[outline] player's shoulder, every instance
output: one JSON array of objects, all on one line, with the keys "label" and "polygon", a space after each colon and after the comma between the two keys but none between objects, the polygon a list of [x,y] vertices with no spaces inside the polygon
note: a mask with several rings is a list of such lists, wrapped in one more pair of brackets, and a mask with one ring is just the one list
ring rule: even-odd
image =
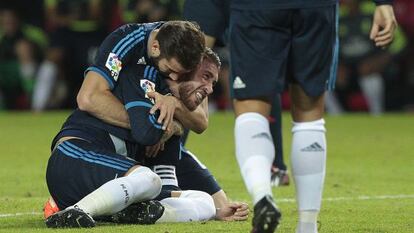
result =
[{"label": "player's shoulder", "polygon": [[142,23],[131,23],[125,24],[116,29],[116,31],[128,32],[138,30],[136,29],[141,29],[147,31],[151,31],[154,29],[161,27],[165,22],[163,21],[158,21],[160,22]]}]

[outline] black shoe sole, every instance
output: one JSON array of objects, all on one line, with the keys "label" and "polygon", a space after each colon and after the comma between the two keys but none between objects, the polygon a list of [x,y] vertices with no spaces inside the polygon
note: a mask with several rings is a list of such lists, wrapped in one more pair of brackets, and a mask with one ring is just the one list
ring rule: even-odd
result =
[{"label": "black shoe sole", "polygon": [[164,211],[164,208],[159,201],[151,200],[132,204],[123,210],[117,213],[112,216],[112,221],[116,223],[127,224],[144,224],[142,225],[154,224],[162,215]]},{"label": "black shoe sole", "polygon": [[93,227],[95,226],[95,222],[89,215],[82,211],[77,209],[67,209],[69,210],[64,210],[56,213],[48,217],[45,221],[47,227],[50,228],[88,228]]},{"label": "black shoe sole", "polygon": [[257,208],[255,207],[253,222],[253,228],[251,232],[252,233],[273,233],[276,229],[280,221],[281,215],[280,211],[276,208],[271,197],[265,197],[265,198],[260,201],[259,200],[261,207]]}]

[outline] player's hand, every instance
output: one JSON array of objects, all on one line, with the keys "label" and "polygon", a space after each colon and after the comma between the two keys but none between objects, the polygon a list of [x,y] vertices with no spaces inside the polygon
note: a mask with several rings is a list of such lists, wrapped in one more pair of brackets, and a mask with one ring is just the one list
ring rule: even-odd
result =
[{"label": "player's hand", "polygon": [[370,34],[370,39],[374,41],[377,47],[386,48],[393,41],[394,37],[394,33],[397,26],[397,22],[394,13],[392,5],[380,5],[377,6],[374,14],[373,23]]},{"label": "player's hand", "polygon": [[160,114],[157,120],[158,124],[163,124],[163,130],[166,130],[171,128],[171,124],[173,120],[174,114],[176,108],[179,103],[177,98],[173,96],[163,95],[157,92],[148,92],[147,95],[155,100],[155,102],[154,106],[150,109],[150,114],[154,114],[157,110],[160,110]]},{"label": "player's hand", "polygon": [[216,218],[217,220],[226,221],[242,221],[247,220],[249,212],[248,206],[246,203],[236,202],[226,203],[222,208],[216,210]]}]

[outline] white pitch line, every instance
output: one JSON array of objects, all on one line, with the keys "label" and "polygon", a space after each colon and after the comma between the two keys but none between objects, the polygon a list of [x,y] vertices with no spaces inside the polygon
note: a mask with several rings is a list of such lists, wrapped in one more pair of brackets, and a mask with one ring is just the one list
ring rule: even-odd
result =
[{"label": "white pitch line", "polygon": [[[345,201],[364,200],[373,200],[392,199],[410,199],[414,198],[414,195],[408,195],[403,194],[399,195],[387,195],[371,196],[367,196],[363,195],[355,197],[339,197],[327,198],[323,198],[323,201],[330,202],[341,201]],[[292,198],[285,198],[279,199],[277,198],[275,199],[277,203],[289,203],[296,202],[296,200]]]},{"label": "white pitch line", "polygon": [[38,212],[25,212],[23,213],[12,213],[0,214],[0,218],[13,217],[19,216],[30,215],[40,215],[44,213]]},{"label": "white pitch line", "polygon": [[[323,201],[332,202],[341,201],[345,201],[366,200],[373,200],[394,199],[414,199],[414,194],[412,195],[408,195],[402,194],[400,195],[387,195],[369,196],[365,196],[363,195],[355,197],[342,197],[324,198]],[[18,216],[31,215],[41,215],[44,213],[40,212],[25,212],[21,213],[10,213],[0,214],[0,218],[14,217]],[[296,202],[296,200],[292,198],[283,198],[281,199],[276,199],[277,204],[278,203],[291,203]]]}]

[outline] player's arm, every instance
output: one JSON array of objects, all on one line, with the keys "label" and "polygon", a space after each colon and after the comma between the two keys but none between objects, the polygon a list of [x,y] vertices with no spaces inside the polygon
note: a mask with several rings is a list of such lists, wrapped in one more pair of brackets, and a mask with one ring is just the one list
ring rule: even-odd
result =
[{"label": "player's arm", "polygon": [[151,93],[148,93],[149,97],[154,98],[156,103],[151,111],[153,112],[159,109],[166,114],[160,114],[159,120],[164,121],[164,125],[168,125],[172,122],[173,118],[177,119],[184,127],[193,131],[200,134],[207,128],[208,124],[208,102],[207,98],[193,111],[188,110],[182,102],[176,98],[172,96],[165,96],[155,92]]},{"label": "player's arm", "polygon": [[125,109],[123,104],[112,94],[110,87],[104,77],[98,73],[94,71],[89,71],[86,75],[77,97],[77,101],[79,109],[86,111],[97,118],[102,120],[107,123],[117,126],[125,128],[130,128],[129,120],[128,115]]},{"label": "player's arm", "polygon": [[165,131],[159,142],[156,144],[151,146],[147,146],[145,149],[145,156],[150,157],[156,157],[161,150],[163,152],[166,141],[168,140],[174,135],[180,136],[183,135],[185,129],[184,128],[182,124],[176,120],[173,120],[170,129],[165,130]]},{"label": "player's arm", "polygon": [[215,215],[216,220],[227,221],[242,221],[247,220],[249,212],[249,209],[247,204],[242,202],[230,202],[227,197],[224,191],[220,190],[212,195],[216,209],[216,217]]},{"label": "player's arm", "polygon": [[174,117],[175,118],[186,128],[191,130],[196,133],[200,134],[206,130],[208,126],[208,100],[206,97],[201,104],[193,111],[188,110],[180,101],[175,112]]},{"label": "player's arm", "polygon": [[135,43],[131,40],[126,40],[128,36],[134,33],[139,33],[145,30],[141,25],[125,25],[119,28],[106,37],[100,46],[95,59],[94,65],[88,68],[85,73],[85,77],[77,97],[77,102],[80,109],[87,112],[109,124],[125,128],[130,128],[127,111],[126,112],[122,103],[113,95],[111,91],[118,82],[118,78],[123,66],[127,66],[135,56],[135,47],[143,45],[140,43]]},{"label": "player's arm", "polygon": [[127,111],[130,121],[131,130],[132,136],[136,142],[142,145],[147,146],[153,145],[159,142],[164,134],[163,125],[156,122],[159,114],[151,114],[150,111],[153,105],[149,100],[139,98],[129,101],[125,103],[125,108]]},{"label": "player's arm", "polygon": [[373,0],[377,5],[374,15],[373,22],[370,34],[370,38],[375,42],[376,46],[384,48],[388,46],[393,41],[395,29],[397,28],[397,23],[392,5],[393,0]]}]

